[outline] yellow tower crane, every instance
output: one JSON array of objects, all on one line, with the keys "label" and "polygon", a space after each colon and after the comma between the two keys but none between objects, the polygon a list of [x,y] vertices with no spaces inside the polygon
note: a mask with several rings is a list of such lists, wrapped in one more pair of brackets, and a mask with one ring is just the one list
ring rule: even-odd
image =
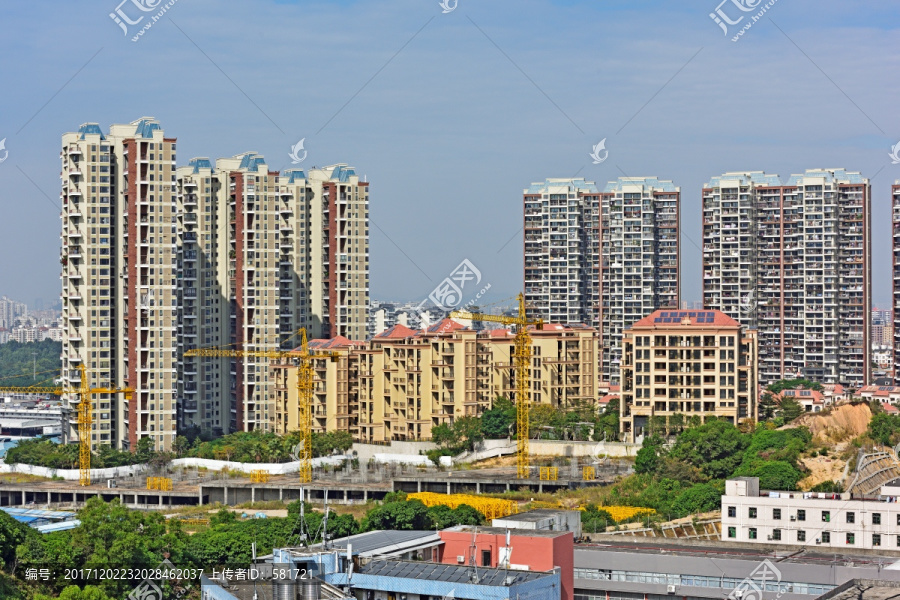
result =
[{"label": "yellow tower crane", "polygon": [[301,338],[300,350],[246,350],[211,348],[199,348],[186,351],[184,356],[245,358],[249,357],[266,358],[272,360],[297,359],[297,381],[300,443],[298,455],[299,463],[299,478],[301,483],[309,483],[312,479],[312,399],[314,387],[314,372],[312,360],[326,358],[336,361],[340,358],[337,353],[309,353],[306,329],[301,328],[298,333]]},{"label": "yellow tower crane", "polygon": [[513,359],[516,383],[517,443],[517,478],[528,479],[530,474],[530,463],[528,450],[529,440],[529,425],[531,390],[530,376],[531,360],[531,338],[528,332],[528,326],[543,327],[543,319],[527,319],[524,294],[518,294],[518,316],[503,316],[457,311],[451,312],[451,318],[458,318],[499,323],[516,326]]},{"label": "yellow tower crane", "polygon": [[92,414],[91,395],[104,393],[113,394],[124,393],[126,399],[130,399],[134,390],[126,387],[89,387],[85,366],[81,364],[77,367],[80,373],[80,385],[76,388],[61,386],[30,386],[22,387],[0,386],[0,392],[31,394],[48,394],[52,395],[75,394],[79,396],[77,423],[79,442],[79,485],[88,487],[91,483],[90,473],[91,453],[91,437]]}]

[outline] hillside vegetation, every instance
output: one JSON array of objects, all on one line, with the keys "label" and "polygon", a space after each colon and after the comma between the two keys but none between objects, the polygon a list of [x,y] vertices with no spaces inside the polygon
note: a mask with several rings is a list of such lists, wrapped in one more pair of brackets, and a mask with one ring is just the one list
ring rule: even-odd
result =
[{"label": "hillside vegetation", "polygon": [[[62,349],[62,343],[49,340],[45,340],[40,342],[21,343],[12,341],[0,345],[0,385],[7,386],[14,386],[53,385],[53,379],[60,377],[61,366],[60,357]],[[33,377],[34,370],[38,373],[37,378]]]}]

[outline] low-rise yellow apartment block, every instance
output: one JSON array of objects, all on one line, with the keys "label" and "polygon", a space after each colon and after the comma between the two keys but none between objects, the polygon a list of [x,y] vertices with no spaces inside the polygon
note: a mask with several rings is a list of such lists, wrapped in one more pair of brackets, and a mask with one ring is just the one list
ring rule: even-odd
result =
[{"label": "low-rise yellow apartment block", "polygon": [[[356,342],[343,337],[309,341],[310,351],[327,351],[339,353],[339,360],[318,359],[314,361],[313,431],[347,431],[360,441],[420,440],[430,438],[432,427],[465,416],[478,416],[491,407],[496,396],[513,397],[515,378],[510,359],[513,349],[513,334],[506,330],[476,331],[447,319],[425,330],[413,330],[398,324],[366,342]],[[597,365],[598,339],[595,329],[580,325],[550,325],[532,332],[532,402],[564,408],[582,402],[595,402],[600,396]],[[292,363],[275,364],[275,398],[274,431],[284,434],[296,430],[298,425],[297,369]]]}]

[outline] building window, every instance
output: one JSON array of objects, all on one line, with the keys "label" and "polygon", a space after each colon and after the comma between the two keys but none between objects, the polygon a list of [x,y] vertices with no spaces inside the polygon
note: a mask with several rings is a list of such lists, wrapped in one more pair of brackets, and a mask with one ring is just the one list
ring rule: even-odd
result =
[{"label": "building window", "polygon": [[[736,538],[736,527],[728,527],[728,538]],[[900,540],[900,536],[898,536],[898,540]]]},{"label": "building window", "polygon": [[749,518],[753,519],[757,518],[757,508],[755,507],[749,507]]},{"label": "building window", "polygon": [[805,542],[806,540],[806,534],[805,530],[798,530],[797,533],[797,541],[800,542]]},{"label": "building window", "polygon": [[855,542],[855,534],[853,533],[846,533],[846,544],[854,544]]},{"label": "building window", "polygon": [[755,528],[749,528],[749,539],[753,540],[757,539],[757,529]]},{"label": "building window", "polygon": [[881,523],[881,513],[873,513],[872,516],[872,524],[875,525],[880,525]]},{"label": "building window", "polygon": [[879,534],[873,534],[872,541],[873,546],[881,546],[881,535]]},{"label": "building window", "polygon": [[777,508],[776,508],[774,509],[773,510],[773,519],[776,520],[780,520],[782,517],[782,513],[781,509]]},{"label": "building window", "polygon": [[822,521],[825,522],[830,522],[830,511],[822,511]]},{"label": "building window", "polygon": [[778,541],[782,540],[781,534],[781,530],[779,529],[774,529],[772,533],[772,539]]},{"label": "building window", "polygon": [[847,512],[846,515],[846,522],[849,523],[855,523],[855,513],[853,512]]},{"label": "building window", "polygon": [[830,543],[830,532],[824,531],[823,530],[821,537],[822,543]]},{"label": "building window", "polygon": [[729,506],[728,509],[728,517],[732,517],[732,518],[736,517],[736,507],[734,506]]},{"label": "building window", "polygon": [[806,510],[798,510],[797,515],[797,520],[800,521],[805,521],[806,514]]}]

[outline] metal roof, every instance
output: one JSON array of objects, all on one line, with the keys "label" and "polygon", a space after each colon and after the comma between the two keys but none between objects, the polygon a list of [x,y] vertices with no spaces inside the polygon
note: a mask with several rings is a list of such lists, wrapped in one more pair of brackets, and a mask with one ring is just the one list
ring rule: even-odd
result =
[{"label": "metal roof", "polygon": [[[437,581],[465,584],[476,583],[472,580],[473,572],[472,567],[435,563],[404,561],[387,561],[375,560],[361,567],[359,572],[371,576],[378,576]],[[543,572],[498,569],[488,568],[477,568],[478,579],[477,584],[487,586],[506,586],[534,580],[550,575]],[[513,579],[507,584],[507,578]]]},{"label": "metal roof", "polygon": [[[581,511],[562,509],[548,509],[535,509],[520,513],[509,515],[501,518],[493,519],[499,521],[509,521],[532,522],[536,522],[564,513],[572,513]],[[530,532],[532,530],[526,530]]]},{"label": "metal roof", "polygon": [[329,543],[329,548],[337,548],[346,549],[348,543],[352,544],[353,555],[378,555],[406,551],[410,549],[440,542],[440,537],[435,531],[409,530],[377,530],[337,539]]},{"label": "metal roof", "polygon": [[14,429],[33,428],[51,426],[60,426],[60,420],[31,419],[0,418],[0,428],[7,429],[7,428]]},{"label": "metal roof", "polygon": [[76,520],[71,520],[54,523],[50,523],[34,527],[34,529],[41,533],[48,533],[73,529],[81,525],[80,520],[74,519]]},{"label": "metal roof", "polygon": [[16,515],[57,520],[69,519],[75,517],[77,513],[69,511],[61,511],[38,509],[32,509],[8,507],[0,507],[0,509],[14,517],[18,516]]}]

